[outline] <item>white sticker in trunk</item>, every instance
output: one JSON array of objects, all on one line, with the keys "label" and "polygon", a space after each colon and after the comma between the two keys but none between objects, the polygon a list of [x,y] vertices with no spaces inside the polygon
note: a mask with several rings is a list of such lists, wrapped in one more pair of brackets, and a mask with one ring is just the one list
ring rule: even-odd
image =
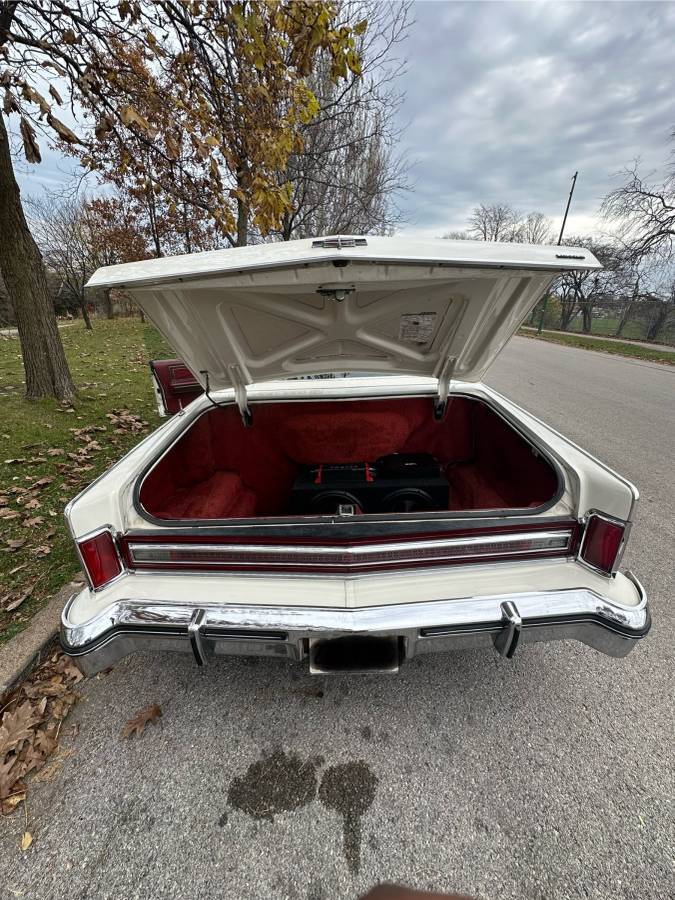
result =
[{"label": "white sticker in trunk", "polygon": [[420,343],[427,343],[433,335],[435,326],[436,312],[424,312],[416,314],[405,314],[401,315],[399,325],[399,340]]}]

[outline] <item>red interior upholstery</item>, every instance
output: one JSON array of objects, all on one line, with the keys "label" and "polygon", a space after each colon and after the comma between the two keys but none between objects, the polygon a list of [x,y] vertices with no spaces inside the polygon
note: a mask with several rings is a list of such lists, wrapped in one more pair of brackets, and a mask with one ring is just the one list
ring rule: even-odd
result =
[{"label": "red interior upholstery", "polygon": [[392,452],[429,452],[445,465],[450,484],[449,509],[486,509],[537,506],[551,498],[557,486],[554,472],[509,425],[480,401],[454,397],[442,422],[433,419],[431,398],[404,398],[386,400],[338,401],[254,405],[252,427],[245,429],[236,407],[215,408],[202,415],[146,477],[141,490],[140,502],[149,513],[161,519],[206,519],[282,515],[288,511],[291,487],[300,464],[364,462]]}]

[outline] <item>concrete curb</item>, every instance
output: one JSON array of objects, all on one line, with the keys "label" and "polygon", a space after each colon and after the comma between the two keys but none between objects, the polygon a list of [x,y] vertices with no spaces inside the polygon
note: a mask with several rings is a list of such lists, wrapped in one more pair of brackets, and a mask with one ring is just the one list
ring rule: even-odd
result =
[{"label": "concrete curb", "polygon": [[72,594],[82,586],[82,582],[69,582],[49,602],[46,607],[39,611],[28,626],[0,648],[0,699],[9,691],[42,660],[58,635],[61,613],[66,602]]}]

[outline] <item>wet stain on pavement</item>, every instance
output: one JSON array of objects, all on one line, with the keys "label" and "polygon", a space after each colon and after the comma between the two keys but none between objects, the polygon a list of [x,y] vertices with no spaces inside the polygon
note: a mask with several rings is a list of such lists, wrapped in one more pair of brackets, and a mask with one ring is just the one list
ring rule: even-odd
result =
[{"label": "wet stain on pavement", "polygon": [[252,764],[243,776],[232,780],[228,793],[228,804],[246,813],[254,818],[272,821],[275,814],[293,810],[307,805],[315,798],[317,790],[316,768],[324,761],[319,758],[312,758],[304,761],[295,754],[286,754],[282,749],[277,749],[269,755]]},{"label": "wet stain on pavement", "polygon": [[343,830],[344,852],[348,867],[353,874],[358,873],[360,866],[361,834],[361,818],[371,805],[374,800],[377,778],[364,760],[329,767],[324,774],[319,789],[319,797],[325,806],[338,812],[343,818]]}]

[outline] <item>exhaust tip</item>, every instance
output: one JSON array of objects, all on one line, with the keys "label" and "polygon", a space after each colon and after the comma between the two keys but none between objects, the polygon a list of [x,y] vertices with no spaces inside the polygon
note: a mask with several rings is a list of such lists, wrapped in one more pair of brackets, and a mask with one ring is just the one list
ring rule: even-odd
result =
[{"label": "exhaust tip", "polygon": [[388,637],[377,637],[365,635],[356,635],[330,639],[310,639],[309,652],[309,671],[313,674],[323,674],[341,672],[368,674],[386,674],[398,672],[403,658],[402,640],[396,636]]}]

